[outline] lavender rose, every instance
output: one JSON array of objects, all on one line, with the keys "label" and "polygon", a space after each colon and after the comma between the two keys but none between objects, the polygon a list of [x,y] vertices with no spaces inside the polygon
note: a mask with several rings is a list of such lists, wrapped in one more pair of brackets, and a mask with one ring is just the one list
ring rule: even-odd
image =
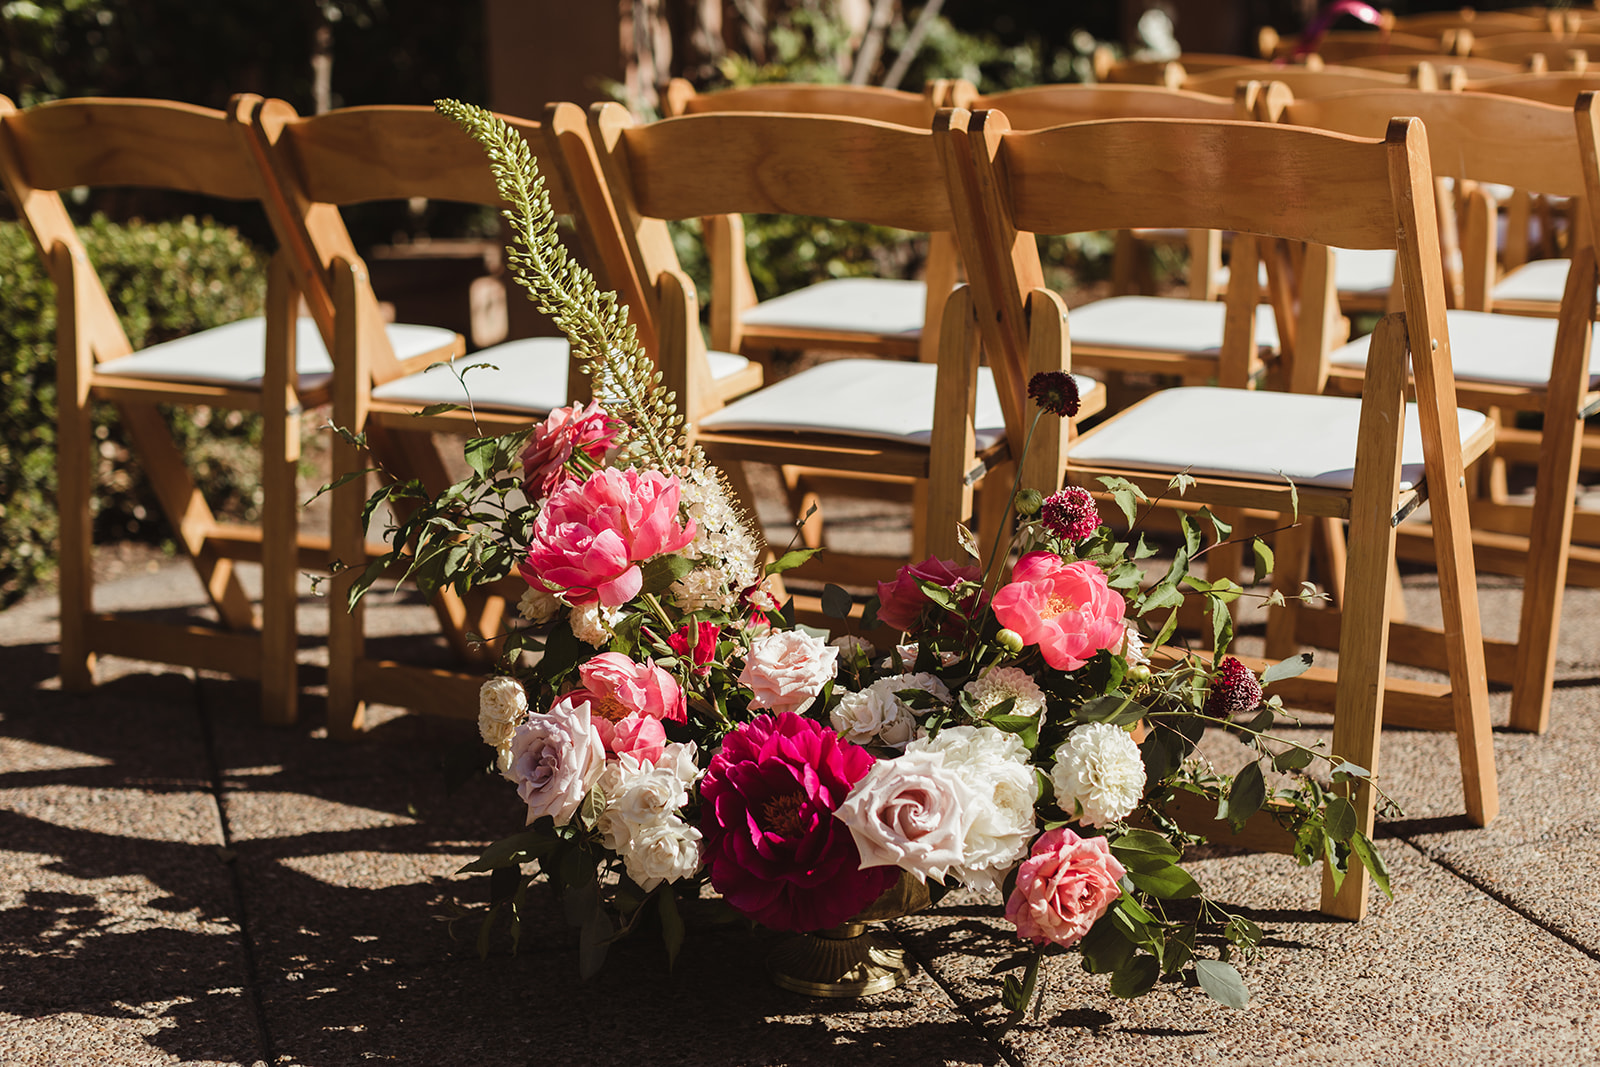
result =
[{"label": "lavender rose", "polygon": [[548,814],[558,827],[568,824],[605,767],[605,751],[599,734],[592,724],[588,701],[563,700],[544,713],[531,715],[510,737],[510,756],[504,776],[517,785],[519,797],[528,805],[528,824]]}]

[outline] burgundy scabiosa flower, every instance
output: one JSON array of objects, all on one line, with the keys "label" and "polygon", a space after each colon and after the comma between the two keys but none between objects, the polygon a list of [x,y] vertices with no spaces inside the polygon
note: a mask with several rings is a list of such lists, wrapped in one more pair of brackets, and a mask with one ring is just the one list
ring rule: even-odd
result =
[{"label": "burgundy scabiosa flower", "polygon": [[1206,713],[1218,717],[1227,717],[1252,711],[1261,704],[1263,693],[1260,682],[1254,673],[1235,657],[1229,656],[1223,658],[1219,669],[1212,679],[1210,691],[1206,706]]},{"label": "burgundy scabiosa flower", "polygon": [[1045,411],[1061,417],[1071,417],[1077,414],[1081,405],[1081,398],[1077,384],[1070,373],[1062,371],[1045,371],[1033,375],[1028,384],[1028,395]]},{"label": "burgundy scabiosa flower", "polygon": [[702,849],[712,885],[735,908],[771,929],[799,931],[823,930],[840,924],[884,893],[900,877],[897,867],[860,868],[860,855],[849,828],[833,816],[858,781],[871,769],[875,760],[869,753],[813,720],[788,712],[759,717],[727,734],[700,784]]},{"label": "burgundy scabiosa flower", "polygon": [[1044,526],[1055,536],[1064,540],[1076,542],[1090,537],[1100,527],[1100,516],[1090,493],[1081,487],[1071,486],[1062,489],[1049,497],[1043,503],[1041,517]]}]

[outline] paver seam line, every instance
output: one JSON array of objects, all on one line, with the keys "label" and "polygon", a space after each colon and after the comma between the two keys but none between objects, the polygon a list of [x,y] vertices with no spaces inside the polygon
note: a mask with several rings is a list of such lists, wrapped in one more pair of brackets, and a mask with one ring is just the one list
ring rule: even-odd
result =
[{"label": "paver seam line", "polygon": [[1436,854],[1429,849],[1405,837],[1397,835],[1397,839],[1402,841],[1429,861],[1460,879],[1552,936],[1576,949],[1596,962],[1600,964],[1600,950],[1585,944],[1574,935],[1538,915],[1476,875],[1458,866],[1452,861]]},{"label": "paver seam line", "polygon": [[895,938],[906,952],[910,954],[945,994],[956,1011],[968,1020],[985,1043],[1010,1067],[1023,1067],[1022,1063],[1012,1055],[1009,1049],[992,1035],[990,1027],[978,1018],[967,1006],[967,1002],[933,967],[930,960],[918,952],[913,942],[903,934],[898,925],[892,921],[885,924],[894,932]]},{"label": "paver seam line", "polygon": [[[228,863],[230,886],[245,968],[245,986],[255,1018],[261,1053],[266,1064],[276,1064],[277,1060],[265,1008],[251,925],[238,864],[231,857]],[[215,807],[224,849],[233,854],[234,844],[226,809],[221,764],[217,751],[215,734],[205,696],[205,689],[196,673],[189,672],[195,695],[194,702],[208,764],[210,778],[209,791]]]}]

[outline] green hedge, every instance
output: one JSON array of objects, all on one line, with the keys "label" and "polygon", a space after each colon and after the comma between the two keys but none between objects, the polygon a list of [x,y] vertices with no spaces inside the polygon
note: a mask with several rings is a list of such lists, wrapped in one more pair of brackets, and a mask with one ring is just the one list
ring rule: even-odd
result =
[{"label": "green hedge", "polygon": [[[53,570],[57,526],[56,495],[55,291],[21,225],[0,222],[0,277],[5,279],[0,306],[0,607],[13,601]],[[98,215],[79,232],[136,349],[261,312],[265,290],[265,258],[231,229],[191,218],[162,223],[117,225]],[[259,456],[251,446],[259,441],[259,418],[242,412],[175,408],[168,419],[211,506],[231,517],[250,518],[259,505]],[[97,416],[98,451],[95,523],[97,539],[168,540],[171,535],[153,495],[117,429],[114,410],[107,408]]]}]

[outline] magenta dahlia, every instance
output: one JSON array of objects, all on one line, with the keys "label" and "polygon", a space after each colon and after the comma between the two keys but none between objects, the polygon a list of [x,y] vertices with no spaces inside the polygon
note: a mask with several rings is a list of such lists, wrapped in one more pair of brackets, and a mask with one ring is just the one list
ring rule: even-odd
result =
[{"label": "magenta dahlia", "polygon": [[1253,672],[1234,656],[1223,657],[1218,672],[1212,677],[1210,692],[1206,706],[1206,713],[1221,718],[1253,711],[1262,703],[1263,691],[1259,680]]},{"label": "magenta dahlia", "polygon": [[1100,516],[1090,493],[1081,487],[1069,486],[1053,494],[1043,502],[1041,514],[1042,524],[1055,536],[1064,540],[1076,542],[1090,537],[1100,527]]},{"label": "magenta dahlia", "polygon": [[761,716],[727,734],[700,784],[702,849],[712,886],[735,908],[773,930],[816,931],[839,925],[884,893],[900,876],[897,867],[860,868],[860,854],[848,827],[833,816],[856,782],[865,776],[875,761],[869,753],[816,722],[793,713]]}]

